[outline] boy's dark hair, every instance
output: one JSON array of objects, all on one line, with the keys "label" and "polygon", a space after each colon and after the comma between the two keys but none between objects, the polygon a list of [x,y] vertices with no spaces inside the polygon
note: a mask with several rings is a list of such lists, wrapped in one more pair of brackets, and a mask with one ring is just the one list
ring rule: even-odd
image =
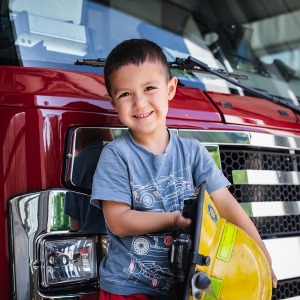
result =
[{"label": "boy's dark hair", "polygon": [[171,78],[169,66],[166,57],[161,48],[155,43],[146,39],[130,39],[124,41],[119,44],[111,51],[106,60],[104,70],[105,83],[108,94],[111,95],[110,77],[113,72],[124,66],[129,64],[140,65],[146,61],[153,62],[158,62],[162,65],[166,72],[167,81]]}]

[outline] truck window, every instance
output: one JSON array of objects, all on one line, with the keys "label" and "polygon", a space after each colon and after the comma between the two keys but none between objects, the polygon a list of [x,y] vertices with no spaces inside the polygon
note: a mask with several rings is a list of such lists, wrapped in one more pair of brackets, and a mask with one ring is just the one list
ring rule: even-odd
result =
[{"label": "truck window", "polygon": [[[177,57],[193,56],[212,67],[235,71],[248,75],[249,79],[245,83],[251,87],[287,99],[298,106],[300,97],[299,78],[300,59],[299,50],[300,36],[297,23],[300,15],[300,5],[296,0],[287,5],[282,1],[278,5],[254,3],[250,7],[241,3],[234,6],[228,1],[217,2],[211,1],[190,1],[183,3],[177,1],[147,0],[131,0],[129,5],[127,1],[92,1],[88,0],[64,1],[33,1],[9,0],[2,8],[2,37],[0,47],[0,63],[6,65],[34,66],[87,72],[102,73],[104,68],[93,68],[89,66],[78,66],[74,64],[77,59],[86,59],[105,58],[113,47],[123,40],[131,38],[147,38],[157,42],[164,50],[170,62]],[[196,86],[204,90],[220,91],[226,93],[232,92],[243,95],[241,90],[211,75],[200,73],[188,73],[176,70],[173,73],[178,76],[183,85]],[[68,9],[72,4],[72,10]]]}]

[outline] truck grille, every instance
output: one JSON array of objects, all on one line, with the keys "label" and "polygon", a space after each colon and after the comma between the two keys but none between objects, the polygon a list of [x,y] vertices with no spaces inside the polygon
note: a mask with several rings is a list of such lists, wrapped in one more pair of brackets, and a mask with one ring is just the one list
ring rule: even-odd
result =
[{"label": "truck grille", "polygon": [[[241,204],[267,202],[274,201],[288,203],[299,201],[300,189],[299,183],[285,184],[234,184],[233,170],[261,170],[281,172],[300,172],[300,153],[295,151],[265,151],[260,149],[256,150],[240,150],[236,147],[220,146],[220,150],[221,166],[224,174],[232,184],[230,191]],[[283,237],[300,236],[300,224],[299,206],[294,212],[278,216],[250,217],[257,228],[262,238],[267,239]],[[277,289],[273,289],[272,300],[299,298],[300,294],[300,277],[278,281]],[[295,267],[287,264],[285,268],[290,269]],[[286,254],[282,253],[283,257]]]},{"label": "truck grille", "polygon": [[[232,174],[232,170],[262,170],[286,172],[295,171],[300,172],[300,155],[296,153],[292,154],[285,152],[274,152],[258,150],[258,151],[249,150],[249,151],[223,147],[224,148],[220,148],[221,166],[224,174],[233,185],[230,187],[230,191],[240,203],[277,201],[290,202],[299,200],[300,190],[300,185],[294,185],[283,184],[265,185],[241,184],[234,185],[234,180]],[[300,215],[287,215],[283,216],[261,217],[251,218],[259,231],[262,238],[269,238],[274,236],[293,235],[300,235]]]}]

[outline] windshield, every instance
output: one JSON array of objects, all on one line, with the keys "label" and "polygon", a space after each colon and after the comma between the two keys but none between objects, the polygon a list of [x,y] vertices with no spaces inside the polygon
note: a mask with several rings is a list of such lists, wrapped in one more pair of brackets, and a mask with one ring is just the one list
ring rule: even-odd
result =
[{"label": "windshield", "polygon": [[[300,19],[300,1],[294,0],[287,1],[283,0],[274,1],[248,0],[241,1],[195,0],[184,1],[174,0],[128,0],[124,1],[114,0],[93,1],[83,0],[9,0],[1,3],[1,17],[0,64],[52,68],[85,72],[102,73],[104,69],[87,66],[79,66],[74,64],[77,59],[86,59],[105,58],[114,46],[128,38],[145,38],[153,40],[162,47],[169,61],[174,61],[176,57],[184,58],[192,56],[214,68],[219,68],[248,75],[249,79],[243,83],[272,95],[288,99],[299,106],[300,94],[300,33],[298,24]],[[197,72],[189,73],[179,70],[173,70],[182,85],[200,87],[202,90],[243,93],[240,89],[233,86],[216,76]]]}]

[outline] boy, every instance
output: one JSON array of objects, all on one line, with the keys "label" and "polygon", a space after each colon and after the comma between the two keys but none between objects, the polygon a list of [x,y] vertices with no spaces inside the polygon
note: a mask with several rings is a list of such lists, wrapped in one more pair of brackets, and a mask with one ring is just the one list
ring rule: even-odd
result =
[{"label": "boy", "polygon": [[91,200],[94,205],[102,206],[110,240],[109,250],[100,267],[101,300],[112,299],[167,299],[173,279],[169,264],[168,252],[176,232],[176,227],[187,228],[192,221],[184,218],[180,212],[183,206],[183,201],[194,196],[194,188],[206,180],[206,188],[222,217],[242,228],[252,236],[262,248],[271,264],[270,257],[254,225],[228,190],[229,182],[215,164],[206,150],[198,141],[191,139],[183,139],[171,133],[166,126],[168,103],[176,94],[177,78],[171,76],[166,58],[160,47],[151,41],[140,39],[126,40],[113,49],[107,58],[104,73],[106,86],[108,93],[107,98],[117,112],[122,123],[129,128],[128,132],[104,147],[94,177]]}]

